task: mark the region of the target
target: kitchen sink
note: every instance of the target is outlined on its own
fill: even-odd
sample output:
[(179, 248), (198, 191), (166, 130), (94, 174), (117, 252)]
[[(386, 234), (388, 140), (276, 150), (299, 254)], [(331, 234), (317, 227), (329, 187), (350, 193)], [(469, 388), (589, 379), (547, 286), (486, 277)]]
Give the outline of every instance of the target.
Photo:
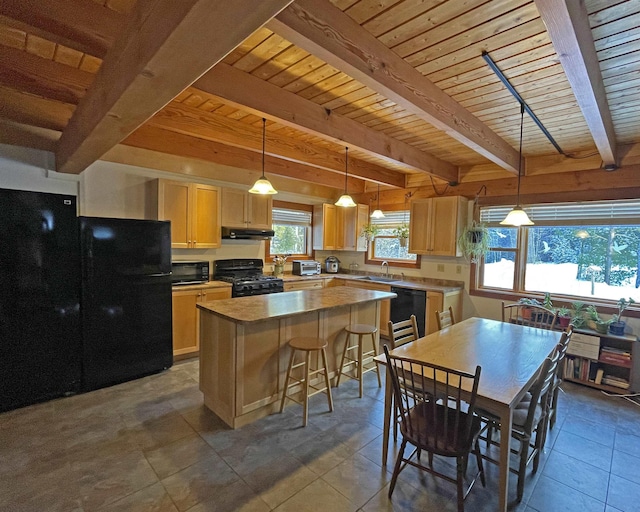
[(367, 280), (377, 282), (390, 283), (399, 281), (398, 279), (394, 278), (387, 277), (371, 276), (366, 276), (361, 279), (363, 280)]

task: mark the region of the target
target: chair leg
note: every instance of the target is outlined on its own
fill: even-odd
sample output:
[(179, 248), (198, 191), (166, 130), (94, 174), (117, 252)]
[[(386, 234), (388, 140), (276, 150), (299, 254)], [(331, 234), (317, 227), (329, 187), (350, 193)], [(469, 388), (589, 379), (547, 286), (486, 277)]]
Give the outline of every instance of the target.
[(404, 451), (406, 447), (407, 441), (403, 438), (399, 452), (396, 461), (389, 490), (388, 496), (390, 499), (394, 490), (403, 459)]
[(305, 375), (304, 380), (303, 415), (303, 426), (306, 427), (308, 420), (308, 406), (309, 396), (310, 364), (310, 359), (311, 353), (307, 350), (305, 353), (305, 370), (304, 368)]
[(346, 336), (344, 348), (343, 353), (341, 359), (340, 365), (338, 369), (338, 373), (336, 383), (336, 387), (340, 386), (339, 385), (340, 379), (341, 378), (345, 360), (348, 350), (351, 338), (350, 334), (346, 330), (345, 332)]
[(476, 438), (475, 443), (475, 453), (478, 469), (483, 487), (486, 487), (486, 480), (483, 465), (482, 456), (480, 450), (480, 445), (478, 440)]
[(331, 391), (331, 387), (329, 379), (328, 367), (327, 360), (327, 356), (324, 347), (321, 351), (324, 368), (324, 373), (326, 389), (329, 407), (330, 412), (333, 412), (333, 404)]
[[(375, 333), (372, 333), (371, 336), (373, 348), (374, 356), (378, 355), (377, 345), (376, 347)], [(381, 380), (380, 372), (379, 370), (379, 366), (377, 363), (373, 363), (376, 364), (376, 372), (377, 376), (378, 384), (380, 388), (382, 387)]]
[(464, 488), (463, 488), (466, 465), (464, 456), (458, 456), (456, 459), (456, 476), (457, 498), (457, 506), (458, 512), (464, 512)]
[(362, 398), (363, 396), (363, 341), (362, 336), (360, 333), (358, 336), (358, 352), (357, 373), (357, 377), (359, 381), (359, 397)]
[(296, 350), (292, 349), (291, 351), (290, 360), (285, 380), (283, 391), (283, 395), (281, 400), (280, 411), (278, 412), (282, 413), (287, 395), (289, 381), (291, 376), (292, 369), (293, 367), (295, 354)]
[(517, 482), (517, 503), (521, 502), (523, 497), (525, 477), (527, 461), (527, 457), (529, 442), (529, 440), (521, 440), (520, 443), (521, 443), (519, 455), (519, 466)]

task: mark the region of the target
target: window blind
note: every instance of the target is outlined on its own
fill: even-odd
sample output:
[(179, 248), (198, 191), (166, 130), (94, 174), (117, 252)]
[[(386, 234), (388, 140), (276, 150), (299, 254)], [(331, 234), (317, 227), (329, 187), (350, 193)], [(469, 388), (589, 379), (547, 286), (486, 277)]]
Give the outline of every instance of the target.
[(311, 212), (297, 210), (278, 208), (272, 208), (272, 224), (279, 224), (311, 225), (312, 217)]
[(370, 223), (377, 226), (381, 228), (390, 228), (398, 226), (404, 223), (409, 224), (410, 215), (408, 211), (393, 211), (389, 212), (383, 212), (385, 216), (384, 218), (371, 218)]
[[(560, 222), (567, 223), (582, 224), (591, 222), (606, 221), (625, 224), (640, 223), (640, 200), (628, 200), (624, 201), (601, 201), (574, 203), (563, 203), (530, 205), (523, 208), (534, 223), (555, 223)], [(480, 221), (488, 224), (497, 223), (503, 220), (512, 208), (511, 206), (480, 207)]]

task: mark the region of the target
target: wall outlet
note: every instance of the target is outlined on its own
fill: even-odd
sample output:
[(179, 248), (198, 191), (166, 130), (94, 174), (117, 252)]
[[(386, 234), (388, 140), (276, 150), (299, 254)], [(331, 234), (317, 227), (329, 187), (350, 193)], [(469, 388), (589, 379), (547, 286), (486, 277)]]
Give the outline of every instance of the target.
[(444, 264), (437, 264), (437, 272), (444, 272)]
[(457, 265), (456, 268), (456, 274), (461, 274), (462, 268), (462, 266), (461, 265)]

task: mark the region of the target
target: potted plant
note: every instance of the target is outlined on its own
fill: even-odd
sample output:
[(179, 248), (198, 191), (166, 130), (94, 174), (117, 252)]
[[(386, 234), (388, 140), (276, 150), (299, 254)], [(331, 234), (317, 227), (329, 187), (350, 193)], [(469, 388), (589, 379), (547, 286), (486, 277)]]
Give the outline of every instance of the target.
[(585, 304), (580, 301), (574, 301), (571, 306), (571, 322), (574, 326), (574, 327), (578, 328), (583, 326), (585, 321), (584, 316)]
[(394, 229), (393, 232), (398, 239), (401, 247), (405, 247), (407, 243), (407, 240), (409, 236), (409, 227), (404, 223)]
[(586, 310), (587, 326), (601, 334), (606, 334), (610, 325), (613, 320), (605, 320), (601, 319), (597, 311), (597, 308), (593, 305), (589, 305)]
[(532, 312), (531, 308), (525, 306), (528, 305), (535, 305), (540, 306), (541, 304), (537, 299), (524, 297), (519, 299), (518, 303), (526, 305), (521, 309), (521, 314), (523, 319), (527, 320), (531, 319)]
[(486, 255), (490, 247), (488, 227), (474, 221), (463, 229), (458, 241), (458, 246), (464, 257), (468, 259), (472, 263), (478, 263)]
[(627, 323), (621, 319), (624, 311), (630, 304), (636, 303), (631, 297), (629, 299), (621, 298), (617, 301), (618, 313), (613, 315), (612, 321), (609, 327), (611, 334), (618, 335), (624, 335), (625, 328)]
[(376, 225), (372, 224), (368, 224), (364, 226), (363, 227), (360, 236), (363, 237), (369, 242), (375, 238), (379, 231), (379, 227)]
[(568, 327), (570, 323), (571, 319), (570, 310), (566, 307), (560, 307), (558, 310), (558, 320), (560, 325), (563, 329)]

